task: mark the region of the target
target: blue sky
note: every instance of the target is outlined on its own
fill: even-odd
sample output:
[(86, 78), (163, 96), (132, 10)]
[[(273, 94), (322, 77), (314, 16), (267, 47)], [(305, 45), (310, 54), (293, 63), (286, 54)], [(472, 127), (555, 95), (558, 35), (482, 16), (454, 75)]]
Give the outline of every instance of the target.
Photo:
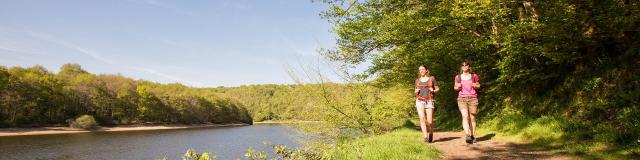
[(299, 72), (308, 66), (320, 66), (327, 75), (332, 74), (315, 51), (319, 48), (329, 48), (335, 45), (335, 34), (331, 32), (331, 24), (320, 18), (319, 13), (327, 8), (327, 4), (313, 3), (309, 0), (215, 0), (211, 1), (151, 0), (115, 0), (103, 1), (69, 0), (53, 1), (16, 0), (4, 1), (0, 7), (0, 66), (27, 66), (41, 65), (55, 72), (65, 63), (77, 63), (90, 72), (100, 74), (119, 74), (136, 79), (143, 79), (163, 83), (177, 82), (196, 87), (235, 86), (251, 84), (290, 84), (294, 82), (286, 69), (294, 69)]

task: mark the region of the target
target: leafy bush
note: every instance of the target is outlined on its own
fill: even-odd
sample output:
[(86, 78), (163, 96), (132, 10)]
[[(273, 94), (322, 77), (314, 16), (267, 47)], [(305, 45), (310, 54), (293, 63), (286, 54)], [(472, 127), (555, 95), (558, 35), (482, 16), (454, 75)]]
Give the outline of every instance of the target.
[(77, 128), (88, 129), (86, 130), (92, 129), (98, 126), (98, 125), (96, 122), (96, 121), (93, 116), (89, 115), (82, 115), (74, 120), (71, 124), (71, 127), (73, 128)]
[(252, 148), (250, 148), (249, 150), (248, 148), (246, 155), (245, 153), (245, 158), (251, 160), (264, 160), (268, 159), (268, 157), (265, 151), (257, 151)]
[(218, 159), (217, 156), (217, 154), (212, 154), (212, 152), (203, 152), (202, 154), (198, 154), (198, 153), (194, 151), (189, 149), (190, 150), (187, 150), (183, 157), (183, 160), (213, 160)]

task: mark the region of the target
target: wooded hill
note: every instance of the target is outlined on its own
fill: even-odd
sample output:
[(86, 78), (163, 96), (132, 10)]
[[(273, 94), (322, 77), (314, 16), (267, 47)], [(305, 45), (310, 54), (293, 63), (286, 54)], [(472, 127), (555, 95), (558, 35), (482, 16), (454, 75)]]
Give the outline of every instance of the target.
[(252, 120), (246, 108), (234, 101), (220, 97), (212, 92), (201, 92), (194, 88), (184, 86), (180, 84), (161, 84), (140, 80), (135, 80), (118, 75), (97, 75), (89, 73), (76, 64), (66, 64), (61, 67), (60, 72), (54, 73), (41, 66), (35, 66), (27, 68), (17, 67), (0, 67), (0, 127), (25, 127), (62, 124), (67, 124), (69, 119), (73, 119), (81, 115), (86, 114), (94, 116), (100, 125), (176, 123), (190, 124), (197, 123), (228, 123), (235, 122), (252, 123)]

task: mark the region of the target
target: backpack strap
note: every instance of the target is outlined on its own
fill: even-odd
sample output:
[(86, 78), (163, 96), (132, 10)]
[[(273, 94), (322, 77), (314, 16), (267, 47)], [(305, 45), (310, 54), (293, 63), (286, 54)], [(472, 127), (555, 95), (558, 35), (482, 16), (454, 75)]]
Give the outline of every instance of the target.
[(475, 83), (476, 83), (477, 76), (478, 75), (474, 73), (473, 75), (472, 73), (472, 77), (470, 78), (472, 78), (472, 82)]
[[(455, 77), (455, 82), (457, 83), (461, 83), (462, 79), (461, 81), (462, 74), (460, 74)], [(475, 74), (471, 74), (471, 77), (472, 83), (476, 83), (477, 75), (478, 74), (473, 73)]]
[(435, 88), (434, 84), (435, 86), (434, 82), (435, 78), (436, 77), (432, 76), (429, 78), (428, 84), (432, 85), (430, 86), (433, 87), (434, 90)]
[[(434, 81), (435, 80), (434, 76), (431, 76), (429, 79), (428, 85), (429, 84), (431, 85), (431, 89), (434, 90), (435, 90), (435, 86)], [(433, 99), (435, 98), (435, 92), (429, 92), (429, 94), (432, 100)]]

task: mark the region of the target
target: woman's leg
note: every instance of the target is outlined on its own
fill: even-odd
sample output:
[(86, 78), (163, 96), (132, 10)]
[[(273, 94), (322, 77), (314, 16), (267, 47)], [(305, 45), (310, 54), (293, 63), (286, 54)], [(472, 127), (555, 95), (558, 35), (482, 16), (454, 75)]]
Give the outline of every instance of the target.
[(470, 133), (475, 139), (476, 127), (476, 118), (478, 102), (477, 98), (474, 98), (470, 100), (469, 105), (469, 112), (470, 116), (469, 117), (471, 124), (471, 133)]
[(475, 137), (476, 125), (476, 113), (470, 113), (469, 120), (471, 124), (470, 133), (469, 135), (473, 136), (474, 137)]
[(427, 127), (428, 129), (427, 128), (428, 133), (433, 133), (433, 119), (434, 109), (436, 108), (432, 108), (435, 106), (433, 106), (433, 102), (429, 102), (428, 106), (431, 107), (426, 109), (426, 115)]
[(420, 104), (417, 103), (416, 106), (419, 117), (419, 121), (422, 133), (423, 133), (423, 138), (427, 138), (427, 131), (426, 124), (425, 109), (424, 105)]
[(427, 101), (427, 106), (425, 107), (427, 112), (427, 132), (429, 132), (429, 134), (433, 134), (433, 112), (435, 108), (433, 105), (433, 101), (429, 101), (428, 103)]
[(430, 109), (426, 109), (426, 115), (427, 125), (428, 129), (427, 130), (430, 136), (431, 135), (432, 135), (434, 131), (433, 126), (433, 117), (434, 109), (432, 108), (428, 108)]
[(469, 128), (469, 118), (468, 105), (464, 100), (459, 98), (458, 101), (458, 106), (461, 113), (462, 121), (462, 123), (465, 135), (470, 135)]

